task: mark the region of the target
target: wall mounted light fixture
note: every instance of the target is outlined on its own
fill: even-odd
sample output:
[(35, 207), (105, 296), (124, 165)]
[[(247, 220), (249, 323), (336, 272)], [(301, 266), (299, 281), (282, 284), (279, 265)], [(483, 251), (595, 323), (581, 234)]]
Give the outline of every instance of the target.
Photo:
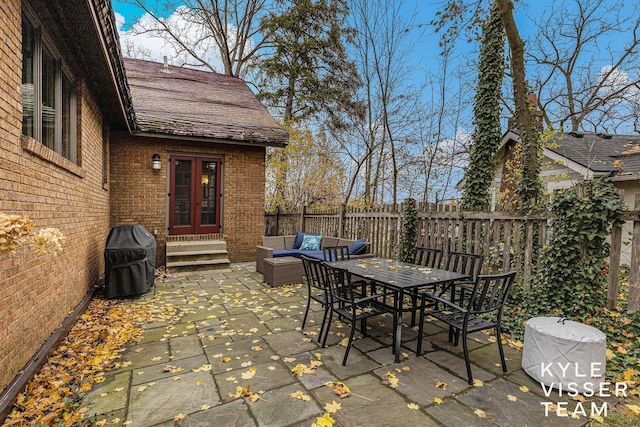
[(155, 170), (160, 170), (161, 168), (161, 156), (158, 154), (153, 154), (152, 157), (152, 169)]

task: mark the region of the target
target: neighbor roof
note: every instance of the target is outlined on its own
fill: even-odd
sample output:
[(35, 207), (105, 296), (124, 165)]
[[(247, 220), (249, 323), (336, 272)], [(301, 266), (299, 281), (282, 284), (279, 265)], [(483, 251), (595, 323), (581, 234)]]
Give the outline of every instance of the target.
[(596, 172), (616, 173), (620, 170), (613, 165), (616, 160), (623, 161), (623, 172), (640, 172), (640, 135), (613, 135), (589, 133), (563, 132), (556, 135), (554, 141), (557, 146), (546, 147), (550, 150)]
[[(569, 132), (558, 132), (553, 138), (553, 144), (544, 148), (595, 172), (602, 174), (619, 175), (627, 173), (640, 173), (640, 135), (622, 135), (595, 133)], [(500, 149), (510, 140), (515, 140), (519, 139), (517, 131), (511, 130), (505, 133)], [(623, 166), (622, 170), (613, 166), (616, 160), (621, 161)]]
[(141, 60), (125, 58), (125, 67), (137, 120), (137, 128), (134, 132), (176, 136), (196, 139), (210, 138), (229, 143), (246, 143), (277, 146), (284, 146), (288, 141), (288, 134), (272, 117), (242, 79), (210, 72), (171, 66), (165, 72), (163, 64)]

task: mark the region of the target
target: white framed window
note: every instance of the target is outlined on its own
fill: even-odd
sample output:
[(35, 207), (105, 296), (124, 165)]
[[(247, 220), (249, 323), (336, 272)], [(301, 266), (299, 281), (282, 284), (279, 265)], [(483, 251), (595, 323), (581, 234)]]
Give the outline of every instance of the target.
[(22, 18), (22, 96), (23, 116), (22, 133), (40, 142), (45, 146), (66, 158), (72, 162), (77, 164), (76, 141), (76, 96), (75, 83), (72, 76), (55, 47), (38, 22), (34, 15), (25, 7)]

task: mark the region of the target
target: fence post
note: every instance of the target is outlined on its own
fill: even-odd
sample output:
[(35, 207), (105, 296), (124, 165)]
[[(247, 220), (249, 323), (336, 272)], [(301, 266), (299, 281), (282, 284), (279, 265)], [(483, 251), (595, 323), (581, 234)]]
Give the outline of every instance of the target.
[[(629, 288), (627, 312), (630, 314), (637, 312), (640, 304), (640, 270), (639, 266), (640, 260), (640, 220), (634, 220), (633, 225), (633, 230), (632, 247), (630, 269)], [(636, 194), (634, 208), (636, 211), (640, 209), (640, 194)]]
[(338, 238), (342, 238), (344, 234), (345, 222), (345, 217), (346, 205), (344, 204), (340, 204), (338, 214), (338, 229), (337, 236)]
[[(617, 305), (617, 301), (619, 293), (619, 283), (620, 261), (621, 250), (622, 230), (622, 225), (614, 224), (611, 234), (610, 254), (609, 265), (607, 299), (606, 307), (611, 310), (615, 309)], [(624, 203), (624, 191), (621, 190), (619, 197), (621, 202)]]
[(275, 236), (278, 236), (280, 232), (279, 227), (280, 208), (279, 204), (277, 207), (276, 205), (275, 218)]
[(305, 205), (303, 205), (301, 209), (300, 226), (300, 230), (301, 232), (305, 232), (305, 218), (307, 206)]

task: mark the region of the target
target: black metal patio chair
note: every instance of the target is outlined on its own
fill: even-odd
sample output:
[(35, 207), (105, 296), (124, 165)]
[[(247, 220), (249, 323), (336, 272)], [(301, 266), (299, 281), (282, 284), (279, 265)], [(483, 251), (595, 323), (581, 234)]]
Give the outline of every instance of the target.
[(348, 246), (328, 246), (323, 249), (324, 260), (328, 262), (335, 261), (342, 261), (350, 259), (349, 248)]
[(419, 265), (429, 268), (441, 268), (444, 251), (441, 249), (422, 247), (416, 247), (414, 259), (413, 263)]
[(383, 294), (373, 294), (364, 297), (355, 292), (352, 283), (351, 275), (348, 271), (333, 267), (323, 262), (321, 266), (322, 273), (321, 276), (325, 281), (325, 286), (328, 290), (331, 301), (327, 327), (323, 341), (323, 346), (325, 346), (332, 318), (334, 312), (346, 319), (351, 323), (351, 330), (342, 365), (345, 366), (353, 340), (358, 321), (361, 323), (361, 333), (366, 337), (366, 319), (370, 317), (380, 315), (384, 313), (393, 313), (394, 308), (382, 302)]
[(303, 255), (301, 257), (305, 274), (305, 277), (308, 289), (307, 304), (302, 324), (302, 329), (304, 329), (310, 308), (311, 302), (313, 300), (321, 304), (324, 310), (323, 318), (318, 338), (318, 342), (321, 342), (329, 311), (330, 298), (328, 292), (325, 286), (326, 281), (321, 278), (322, 271), (320, 267), (322, 263), (322, 261), (310, 258)]
[[(463, 349), (469, 385), (473, 383), (467, 344), (467, 334), (487, 329), (495, 329), (503, 373), (507, 370), (501, 336), (501, 321), (504, 307), (507, 301), (516, 273), (510, 272), (496, 275), (481, 275), (477, 278), (465, 307), (459, 305), (434, 293), (423, 295), (423, 299), (427, 298), (438, 303), (439, 308), (431, 311), (421, 311), (418, 335), (418, 344), (422, 343), (424, 319), (427, 314), (447, 324), (454, 332), (454, 346), (458, 345), (460, 332), (462, 335)], [(421, 354), (421, 349), (418, 345), (417, 354)], [(452, 340), (451, 332), (448, 341)]]

